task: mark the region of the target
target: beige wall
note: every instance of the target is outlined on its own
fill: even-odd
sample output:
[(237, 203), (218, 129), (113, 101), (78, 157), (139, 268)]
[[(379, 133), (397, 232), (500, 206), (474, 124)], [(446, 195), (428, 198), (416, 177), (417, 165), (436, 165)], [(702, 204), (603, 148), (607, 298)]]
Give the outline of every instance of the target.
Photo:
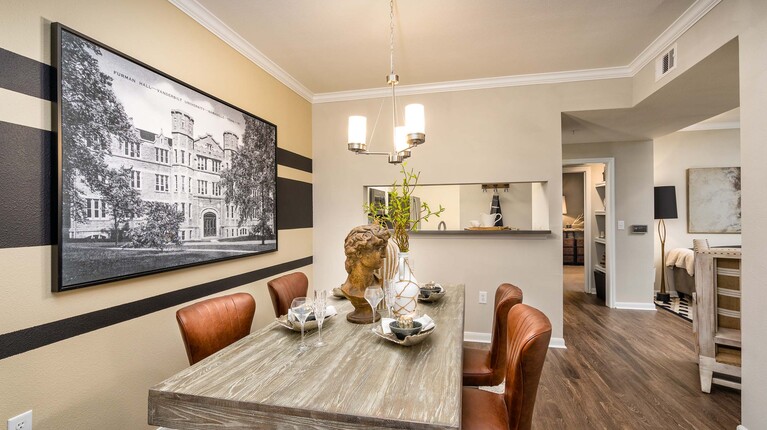
[[(549, 208), (547, 225), (561, 226), (561, 150), (560, 111), (627, 106), (631, 98), (629, 80), (612, 80), (446, 93), (403, 97), (402, 103), (417, 101), (424, 104), (427, 112), (427, 143), (414, 151), (408, 165), (422, 172), (423, 183), (469, 183), (531, 181), (549, 181), (544, 188)], [(411, 252), (416, 259), (416, 275), (423, 280), (466, 283), (466, 332), (490, 333), (493, 304), (477, 304), (478, 291), (488, 291), (491, 295), (501, 282), (512, 282), (524, 290), (525, 302), (543, 310), (553, 322), (555, 338), (562, 338), (562, 307), (561, 232), (557, 231), (547, 238), (499, 236), (491, 237), (412, 237)], [(385, 158), (352, 155), (346, 148), (346, 126), (348, 114), (362, 114), (375, 119), (382, 100), (361, 100), (314, 105), (313, 112), (315, 261), (314, 270), (316, 283), (324, 285), (339, 285), (345, 278), (342, 242), (349, 229), (365, 222), (361, 209), (363, 184), (391, 183), (399, 177), (396, 167), (388, 165)], [(391, 133), (386, 127), (376, 127), (376, 135), (369, 143), (370, 150), (388, 150)], [(379, 124), (389, 124), (391, 119), (382, 114)]]
[(765, 96), (767, 92), (767, 2), (759, 0), (737, 2), (742, 6), (744, 17), (739, 23), (742, 29), (740, 33), (741, 143), (743, 214), (742, 237), (743, 252), (742, 291), (743, 390), (742, 399), (742, 423), (750, 430), (767, 428), (767, 372), (764, 365), (767, 361), (767, 345), (764, 341), (764, 331), (767, 326), (767, 313), (763, 310), (767, 302), (767, 289), (764, 284), (767, 277), (767, 266), (764, 262), (767, 254), (767, 199), (764, 194), (767, 181), (767, 147), (764, 140), (767, 135), (767, 100)]
[[(92, 0), (82, 1), (38, 0), (34, 1), (2, 1), (0, 17), (0, 47), (50, 65), (50, 23), (58, 21), (220, 98), (276, 124), (278, 128), (279, 147), (311, 157), (311, 105), (240, 55), (166, 1), (141, 0), (117, 2)], [(34, 428), (38, 430), (83, 429), (129, 429), (152, 428), (146, 424), (148, 388), (188, 365), (174, 315), (176, 306), (0, 360), (0, 422), (32, 408), (34, 412)], [(312, 228), (279, 231), (279, 252), (180, 270), (56, 294), (50, 292), (50, 246), (0, 249), (0, 334), (35, 326), (138, 300), (312, 255)], [(0, 109), (0, 120), (50, 130), (51, 103), (4, 90), (0, 94), (0, 105), (13, 105), (14, 109)], [(264, 280), (226, 291), (247, 291), (258, 300), (254, 327), (261, 327), (274, 318)], [(311, 182), (311, 174), (280, 166), (278, 176)], [(312, 266), (300, 269), (312, 276)]]
[(421, 221), (420, 230), (437, 230), (440, 223), (444, 221), (447, 230), (456, 230), (460, 229), (461, 207), (461, 194), (459, 185), (452, 185), (450, 186), (430, 186), (420, 187), (416, 189), (414, 196), (419, 197), (422, 204), (427, 203), (432, 211), (437, 211), (441, 203), (445, 210), (439, 217), (431, 216), (428, 220)]
[[(767, 360), (767, 345), (763, 340), (763, 331), (767, 324), (767, 314), (763, 310), (767, 297), (767, 290), (764, 286), (767, 275), (767, 267), (760, 256), (767, 255), (767, 228), (763, 222), (767, 217), (767, 201), (764, 197), (764, 186), (767, 182), (767, 150), (763, 140), (767, 133), (767, 100), (764, 96), (767, 92), (767, 2), (760, 0), (724, 0), (678, 39), (678, 66), (669, 79), (681, 73), (734, 37), (739, 39), (741, 121), (740, 144), (742, 167), (742, 243), (743, 247), (742, 302), (743, 381), (742, 402), (742, 423), (749, 430), (767, 428), (767, 411), (763, 408), (767, 401), (767, 374), (764, 370), (764, 364)], [(651, 63), (634, 78), (634, 100), (642, 100), (666, 82), (655, 83)]]
[[(741, 244), (741, 234), (687, 234), (687, 188), (686, 179), (687, 169), (691, 168), (740, 166), (740, 130), (736, 129), (679, 132), (654, 140), (654, 186), (665, 186), (672, 185), (676, 187), (678, 219), (665, 221), (667, 230), (666, 251), (676, 248), (692, 248), (693, 239), (707, 239), (712, 246)], [(656, 267), (655, 288), (660, 289), (660, 243), (656, 233), (654, 234), (655, 246), (654, 266)], [(667, 282), (673, 286), (673, 276), (668, 275)]]
[[(652, 233), (640, 234), (630, 234), (630, 225), (645, 224), (650, 230), (653, 220), (653, 206), (647, 202), (653, 202), (653, 186), (652, 141), (634, 142), (578, 144), (563, 145), (563, 159), (567, 160), (597, 158), (614, 158), (615, 215), (613, 219), (615, 223), (615, 307), (638, 307), (645, 306), (652, 309), (653, 242)], [(617, 223), (622, 219), (625, 223), (625, 230), (617, 230)], [(591, 202), (596, 203), (592, 209), (597, 210), (600, 204), (598, 197)], [(592, 177), (592, 182), (600, 179)]]

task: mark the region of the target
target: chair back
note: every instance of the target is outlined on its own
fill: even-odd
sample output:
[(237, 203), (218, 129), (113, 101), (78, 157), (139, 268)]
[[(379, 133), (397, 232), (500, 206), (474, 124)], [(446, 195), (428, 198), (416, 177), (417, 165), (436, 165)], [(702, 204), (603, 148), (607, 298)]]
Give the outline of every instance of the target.
[(308, 290), (308, 278), (303, 272), (296, 272), (270, 280), (267, 284), (274, 309), (275, 317), (279, 317), (287, 314), (293, 299), (297, 297), (306, 297)]
[(490, 367), (493, 371), (492, 382), (493, 386), (499, 384), (503, 381), (506, 372), (507, 356), (507, 327), (508, 315), (513, 306), (522, 303), (523, 299), (523, 293), (521, 289), (509, 283), (503, 283), (497, 288), (495, 296), (493, 329), (491, 341), (490, 362)]
[(176, 317), (185, 346), (190, 365), (194, 364), (242, 338), (249, 334), (254, 316), (256, 305), (254, 298), (249, 293), (236, 293), (229, 295), (212, 298), (198, 302), (180, 309), (176, 313)]
[(549, 320), (542, 312), (528, 305), (520, 304), (512, 308), (508, 315), (508, 363), (506, 371), (506, 377), (504, 398), (508, 414), (510, 430), (531, 430), (533, 412), (540, 378), (551, 335), (551, 324)]

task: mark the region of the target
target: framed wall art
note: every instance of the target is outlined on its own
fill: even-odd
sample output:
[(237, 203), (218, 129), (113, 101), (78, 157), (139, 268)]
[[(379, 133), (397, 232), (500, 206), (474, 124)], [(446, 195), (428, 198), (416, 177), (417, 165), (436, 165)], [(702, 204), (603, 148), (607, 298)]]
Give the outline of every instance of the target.
[(122, 279), (277, 250), (276, 199), (276, 160), (277, 126), (195, 88), (58, 23), (52, 27), (54, 60), (58, 73), (58, 248), (54, 261), (53, 291), (61, 291)]
[(687, 189), (688, 233), (741, 233), (741, 172), (740, 167), (728, 167), (726, 168), (692, 168), (687, 170)]

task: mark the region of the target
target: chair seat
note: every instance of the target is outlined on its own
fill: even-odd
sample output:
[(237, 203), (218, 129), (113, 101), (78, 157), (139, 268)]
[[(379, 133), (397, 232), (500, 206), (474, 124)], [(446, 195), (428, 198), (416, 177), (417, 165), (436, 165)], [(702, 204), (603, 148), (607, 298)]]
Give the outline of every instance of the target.
[(493, 384), (493, 369), (489, 366), (490, 362), (490, 350), (463, 347), (463, 386), (487, 386), (496, 385), (501, 382)]
[(462, 410), (462, 429), (471, 430), (471, 429), (492, 430), (509, 430), (509, 424), (506, 405), (502, 394), (498, 394), (474, 388), (463, 387)]

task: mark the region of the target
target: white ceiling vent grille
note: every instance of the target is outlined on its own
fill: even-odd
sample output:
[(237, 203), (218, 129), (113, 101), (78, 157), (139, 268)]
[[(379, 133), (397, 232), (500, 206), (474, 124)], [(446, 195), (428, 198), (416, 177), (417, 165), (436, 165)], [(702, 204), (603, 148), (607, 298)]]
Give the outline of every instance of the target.
[(676, 45), (674, 45), (662, 54), (656, 61), (656, 70), (655, 78), (656, 82), (671, 71), (674, 70), (677, 64), (677, 49)]

